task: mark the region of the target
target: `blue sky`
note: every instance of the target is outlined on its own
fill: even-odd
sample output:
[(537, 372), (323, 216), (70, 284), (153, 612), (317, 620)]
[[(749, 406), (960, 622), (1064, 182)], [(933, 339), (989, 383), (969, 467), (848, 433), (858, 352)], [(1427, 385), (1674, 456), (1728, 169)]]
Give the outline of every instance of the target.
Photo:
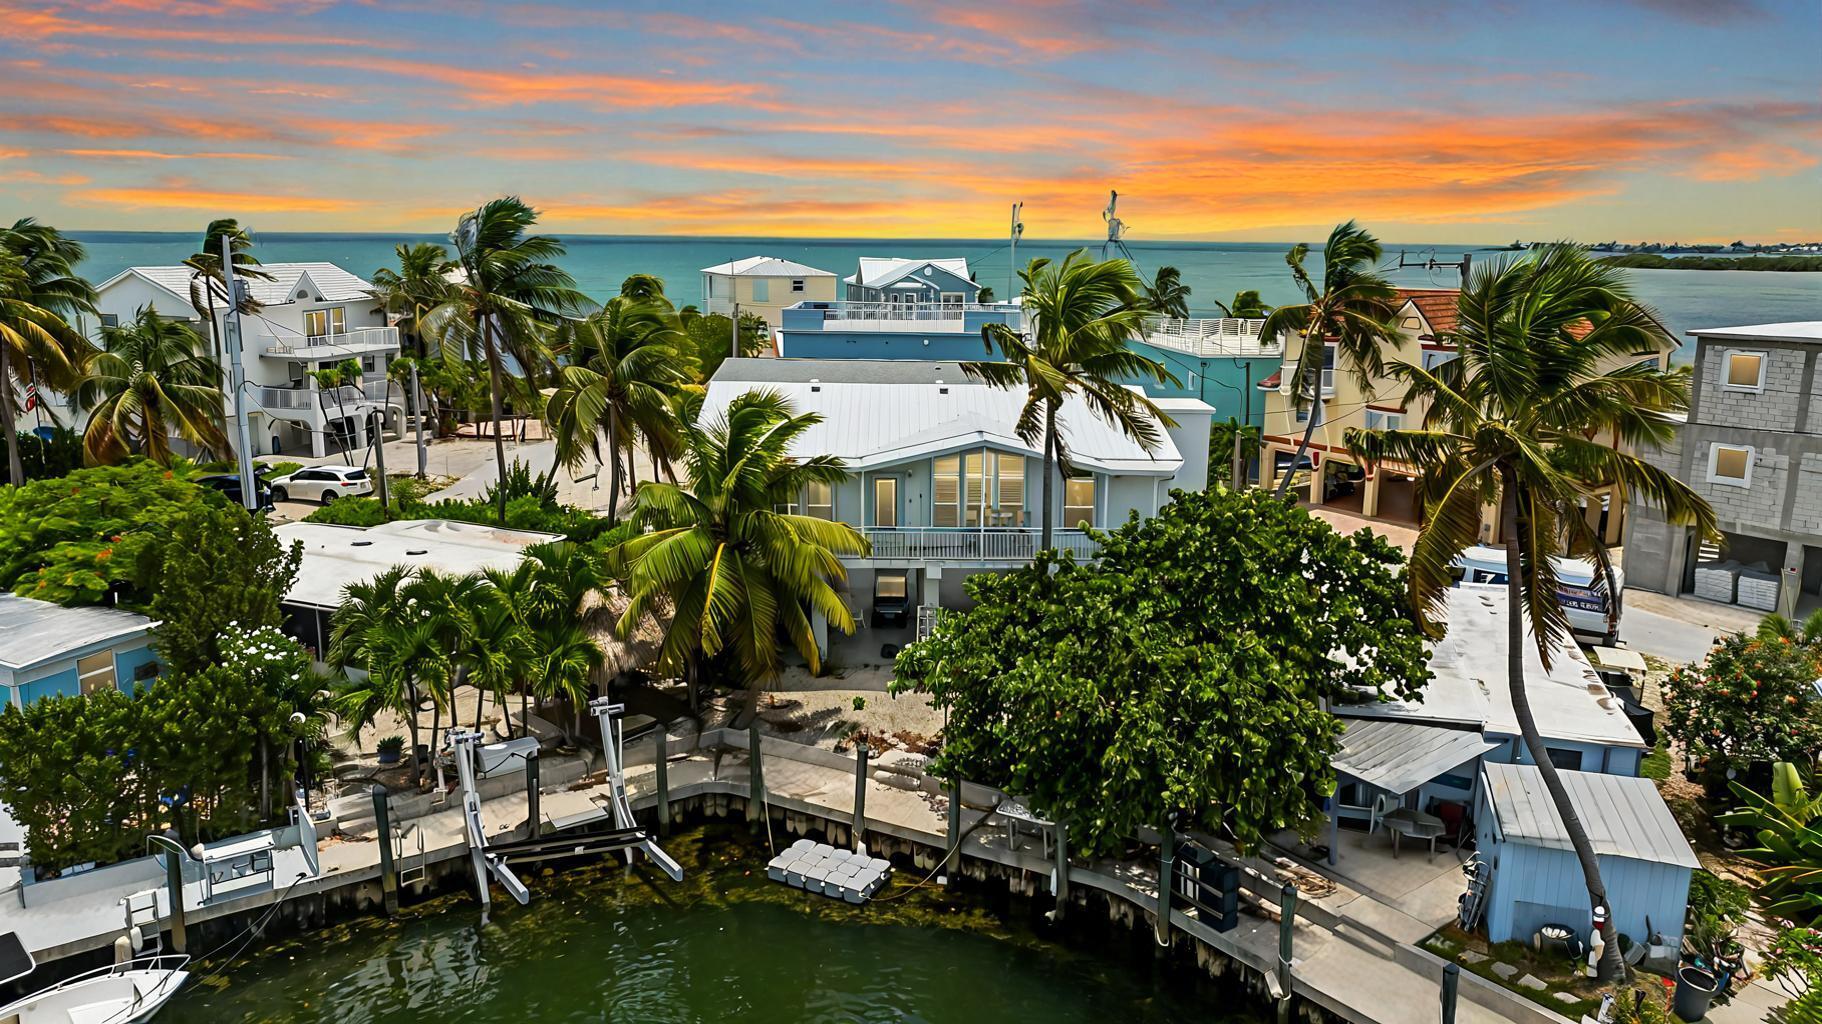
[(1385, 238), (1787, 241), (1822, 236), (1822, 5), (1813, 0), (1597, 0), (1579, 3), (1173, 3), (1162, 0), (1002, 0), (992, 3), (678, 3), (665, 9), (605, 4), (279, 0), (91, 0), (49, 5), (0, 0), (0, 182), (9, 207), (68, 228), (194, 229), (213, 216), (236, 216), (264, 230), (440, 230), (485, 197), (513, 191), (537, 204), (553, 230), (677, 234), (982, 237), (1003, 234), (1008, 203), (1023, 200), (1032, 237), (1093, 236), (1108, 188), (1118, 188), (1134, 237), (1281, 240), (1357, 217)]

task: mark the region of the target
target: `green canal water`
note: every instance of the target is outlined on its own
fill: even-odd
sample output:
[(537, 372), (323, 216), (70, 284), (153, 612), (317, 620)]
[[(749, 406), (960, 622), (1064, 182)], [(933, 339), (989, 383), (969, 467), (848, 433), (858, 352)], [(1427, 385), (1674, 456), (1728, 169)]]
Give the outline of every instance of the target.
[(1154, 965), (1139, 936), (1112, 932), (1095, 941), (1060, 942), (1033, 932), (1024, 909), (998, 912), (978, 897), (950, 895), (901, 871), (887, 899), (857, 908), (786, 888), (763, 878), (764, 851), (733, 830), (693, 831), (665, 843), (689, 872), (680, 885), (646, 869), (631, 873), (618, 866), (574, 867), (529, 879), (535, 896), (528, 907), (496, 905), (491, 924), (482, 926), (473, 896), (453, 894), (409, 909), (395, 921), (364, 919), (247, 949), (232, 963), (201, 963), (196, 980), (158, 1016), (158, 1024), (430, 1024), (632, 1022), (952, 1022), (1000, 1021), (1253, 1024), (1235, 997)]

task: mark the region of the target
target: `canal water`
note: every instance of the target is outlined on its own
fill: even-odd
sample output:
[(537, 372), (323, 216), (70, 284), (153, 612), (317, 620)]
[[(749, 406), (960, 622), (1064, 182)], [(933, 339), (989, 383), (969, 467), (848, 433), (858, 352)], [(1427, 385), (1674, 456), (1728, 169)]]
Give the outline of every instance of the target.
[(681, 885), (646, 869), (630, 873), (617, 865), (571, 868), (530, 878), (534, 899), (528, 907), (495, 905), (492, 923), (483, 926), (473, 896), (456, 893), (410, 909), (398, 920), (360, 919), (284, 941), (254, 944), (227, 964), (225, 954), (196, 968), (200, 977), (158, 1015), (158, 1024), (425, 1024), (645, 1022), (931, 1022), (1003, 1021), (1254, 1024), (1237, 997), (1155, 965), (1140, 934), (1065, 943), (1040, 935), (1025, 923), (1026, 910), (992, 909), (978, 897), (955, 896), (901, 873), (885, 900), (855, 908), (763, 879), (764, 844), (755, 849), (738, 831), (692, 831), (667, 844), (690, 872)]

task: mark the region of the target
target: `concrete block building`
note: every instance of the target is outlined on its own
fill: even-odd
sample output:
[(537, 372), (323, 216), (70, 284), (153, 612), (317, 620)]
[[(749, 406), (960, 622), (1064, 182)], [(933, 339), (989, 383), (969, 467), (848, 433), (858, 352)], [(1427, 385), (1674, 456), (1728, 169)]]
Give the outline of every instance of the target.
[(1701, 545), (1691, 528), (1668, 523), (1661, 512), (1638, 505), (1632, 509), (1625, 544), (1625, 566), (1629, 584), (1670, 595), (1694, 591), (1698, 568), (1729, 566), (1776, 579), (1776, 609), (1789, 616), (1810, 605), (1822, 591), (1822, 380), (1817, 374), (1818, 353), (1822, 351), (1822, 320), (1691, 331), (1697, 344), (1689, 414), (1674, 441), (1645, 455), (1655, 464), (1671, 472), (1705, 498), (1715, 511), (1724, 540), (1717, 546)]

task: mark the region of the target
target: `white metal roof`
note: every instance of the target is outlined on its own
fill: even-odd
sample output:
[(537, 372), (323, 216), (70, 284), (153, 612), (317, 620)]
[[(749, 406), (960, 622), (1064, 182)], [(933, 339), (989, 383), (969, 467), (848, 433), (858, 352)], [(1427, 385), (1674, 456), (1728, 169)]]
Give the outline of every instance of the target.
[[(1472, 727), (1506, 737), (1520, 734), (1507, 680), (1508, 610), (1505, 587), (1467, 584), (1448, 590), (1444, 613), (1448, 633), (1433, 645), (1429, 666), (1433, 675), (1420, 697), (1412, 701), (1372, 702), (1335, 708), (1336, 713), (1351, 717), (1383, 717)], [(1523, 645), (1526, 692), (1537, 727), (1544, 738), (1639, 749), (1647, 747), (1623, 712), (1620, 700), (1603, 685), (1579, 647), (1566, 639), (1553, 650), (1551, 667), (1546, 672), (1534, 641), (1528, 634)]]
[(287, 603), (329, 609), (340, 607), (347, 584), (366, 582), (395, 564), (432, 568), (446, 573), (463, 574), (489, 569), (511, 569), (521, 560), (525, 547), (564, 539), (560, 535), (506, 529), (449, 520), (395, 521), (370, 528), (349, 527), (303, 522), (281, 524), (273, 529), (281, 543), (288, 547), (294, 540), (304, 543), (303, 558), (296, 582), (284, 597)]
[(776, 277), (783, 278), (834, 277), (834, 273), (780, 258), (767, 256), (754, 256), (704, 268), (699, 272), (726, 276)]
[[(1558, 771), (1573, 810), (1581, 822), (1597, 855), (1616, 856), (1693, 868), (1701, 866), (1653, 782), (1646, 778), (1577, 771)], [(1489, 802), (1497, 818), (1497, 828), (1504, 839), (1558, 850), (1573, 850), (1557, 809), (1545, 787), (1540, 769), (1532, 765), (1484, 763), (1483, 770)]]
[[(823, 420), (799, 437), (793, 454), (802, 457), (824, 454), (842, 457), (852, 469), (866, 469), (982, 444), (1042, 457), (1042, 450), (1018, 439), (1013, 431), (1024, 397), (1022, 392), (991, 387), (967, 378), (957, 363), (950, 361), (746, 358), (725, 360), (710, 383), (701, 418), (708, 423), (720, 418), (734, 398), (748, 391), (770, 390), (782, 393), (799, 413), (817, 413)], [(1091, 411), (1079, 398), (1069, 399), (1058, 417), (1075, 465), (1111, 473), (1168, 477), (1182, 467), (1182, 456), (1162, 429), (1160, 446), (1151, 454)]]
[(933, 266), (953, 274), (964, 280), (971, 280), (966, 258), (917, 259), (862, 257), (859, 261), (857, 276), (846, 279), (868, 288), (885, 288), (926, 266)]
[(66, 607), (35, 599), (0, 593), (0, 664), (14, 670), (27, 668), (95, 644), (142, 634), (159, 624), (146, 616), (120, 609), (95, 606)]
[(1475, 731), (1384, 719), (1356, 719), (1348, 722), (1340, 751), (1331, 759), (1333, 767), (1369, 784), (1394, 793), (1408, 793), (1441, 774), (1463, 766), (1499, 746)]
[[(307, 292), (307, 301), (356, 301), (370, 298), (371, 283), (331, 263), (325, 262), (303, 263), (267, 263), (258, 268), (271, 276), (271, 280), (245, 278), (250, 295), (263, 305), (280, 305), (295, 301), (299, 291)], [(125, 278), (137, 276), (170, 293), (189, 307), (191, 268), (181, 265), (131, 267), (100, 285), (98, 290), (103, 292)]]
[(1784, 341), (1802, 343), (1822, 343), (1822, 321), (1807, 321), (1702, 329), (1688, 332), (1693, 336), (1718, 340), (1739, 340)]

